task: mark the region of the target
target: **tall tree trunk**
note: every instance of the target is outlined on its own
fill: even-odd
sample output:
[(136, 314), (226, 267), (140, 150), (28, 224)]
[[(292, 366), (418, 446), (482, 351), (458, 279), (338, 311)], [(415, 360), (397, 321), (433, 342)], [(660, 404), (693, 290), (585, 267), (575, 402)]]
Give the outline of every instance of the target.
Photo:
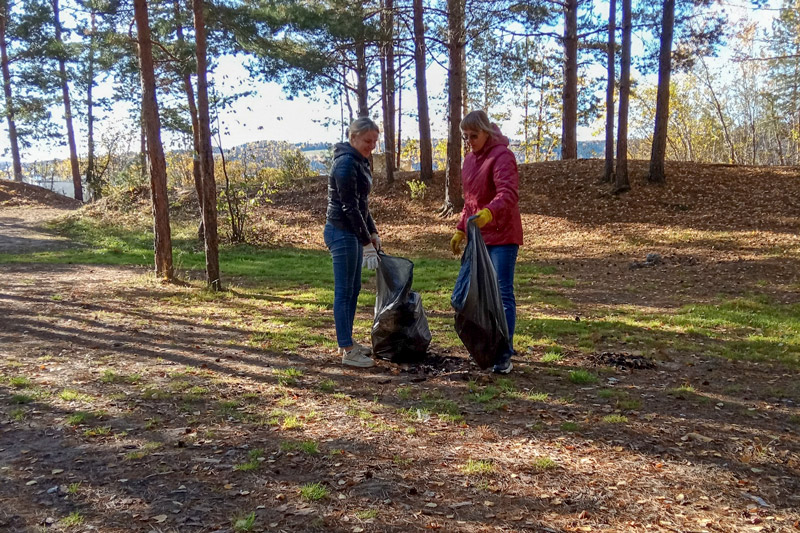
[(463, 199), (461, 179), (462, 144), (460, 125), (462, 108), (463, 58), (462, 49), (464, 45), (464, 5), (463, 0), (448, 0), (448, 39), (447, 43), (449, 63), (448, 68), (448, 131), (447, 160), (444, 204), (440, 212), (444, 216), (459, 212), (463, 207)]
[(729, 163), (734, 164), (738, 164), (738, 159), (733, 141), (732, 141), (727, 123), (725, 119), (721, 103), (719, 101), (716, 95), (708, 68), (702, 57), (701, 56), (700, 61), (704, 68), (704, 74), (703, 81), (709, 91), (711, 98), (722, 127), (724, 137), (729, 149), (730, 158)]
[(577, 54), (578, 50), (577, 19), (578, 0), (565, 0), (565, 21), (563, 43), (565, 56), (564, 63), (564, 82), (562, 94), (562, 119), (561, 160), (577, 159)]
[(87, 155), (86, 182), (89, 194), (91, 200), (96, 201), (100, 199), (102, 195), (102, 187), (96, 174), (94, 131), (94, 109), (93, 90), (95, 83), (94, 75), (95, 61), (96, 61), (95, 54), (97, 38), (96, 14), (93, 6), (90, 15), (91, 19), (90, 38), (87, 63), (87, 91), (86, 95), (87, 115)]
[(617, 159), (615, 177), (614, 192), (618, 194), (630, 190), (627, 162), (628, 120), (630, 88), (631, 46), (632, 35), (631, 12), (631, 0), (622, 0), (622, 40), (620, 86), (618, 122)]
[(366, 57), (366, 41), (360, 40), (355, 44), (357, 85), (356, 89), (358, 104), (358, 117), (369, 117), (368, 96), (368, 71)]
[(66, 69), (65, 51), (63, 46), (62, 31), (60, 20), (59, 0), (52, 0), (52, 4), (54, 19), (55, 38), (60, 46), (58, 64), (59, 62), (59, 77), (61, 85), (67, 133), (67, 138), (70, 155), (70, 162), (74, 191), (74, 198), (79, 201), (83, 202), (83, 192), (74, 132), (72, 120), (71, 102), (69, 92), (68, 79)]
[(397, 78), (398, 82), (397, 85), (399, 89), (397, 92), (398, 97), (397, 116), (397, 128), (395, 158), (396, 156), (396, 168), (400, 169), (401, 164), (402, 142), (402, 96), (403, 92), (402, 90), (403, 86), (402, 75), (402, 62), (398, 60)]
[(659, 59), (659, 79), (657, 91), (655, 126), (652, 147), (648, 181), (655, 183), (664, 183), (666, 179), (664, 166), (665, 162), (669, 114), (669, 106), (671, 67), (671, 51), (673, 38), (674, 22), (675, 0), (664, 0), (663, 5), (662, 26)]
[(420, 157), (420, 180), (427, 182), (432, 180), (433, 165), (432, 146), (427, 89), (426, 66), (426, 47), (423, 17), (423, 0), (413, 0), (413, 19), (415, 51), (414, 56), (416, 75), (416, 88), (419, 124), (419, 133), (420, 141), (419, 145)]
[(134, 15), (137, 28), (139, 60), (142, 84), (142, 110), (148, 154), (154, 221), (154, 230), (155, 268), (158, 276), (171, 281), (174, 276), (173, 268), (166, 179), (166, 164), (160, 136), (160, 120), (156, 92), (156, 87), (152, 53), (152, 44), (146, 0), (134, 0)]
[(383, 29), (383, 40), (381, 50), (381, 68), (384, 135), (384, 154), (386, 177), (388, 185), (394, 182), (394, 122), (395, 108), (394, 33), (393, 0), (385, 0), (381, 14), (381, 22)]
[(606, 99), (606, 122), (605, 155), (604, 181), (611, 183), (614, 179), (614, 99), (615, 77), (615, 48), (616, 44), (615, 40), (616, 26), (616, 0), (609, 0), (608, 40), (607, 45), (607, 76)]
[(216, 202), (217, 198), (214, 171), (214, 161), (211, 140), (207, 74), (207, 51), (206, 30), (204, 12), (205, 5), (203, 0), (193, 0), (197, 69), (197, 105), (199, 133), (199, 145), (200, 163), (203, 186), (203, 219), (207, 282), (210, 289), (218, 291), (222, 289), (219, 264)]
[(7, 53), (6, 32), (10, 8), (5, 0), (0, 3), (0, 67), (2, 70), (4, 94), (5, 98), (5, 112), (7, 121), (12, 158), (13, 174), (14, 181), (23, 182), (20, 152), (19, 147), (19, 142), (15, 119), (15, 108), (13, 100), (9, 60)]
[(146, 123), (145, 117), (144, 106), (142, 105), (140, 112), (140, 148), (139, 155), (140, 169), (142, 181), (146, 181), (148, 178), (148, 156), (147, 135), (145, 121)]
[[(200, 157), (200, 146), (199, 127), (196, 102), (189, 69), (183, 61), (178, 64), (186, 97), (192, 125), (193, 157), (192, 172), (197, 196), (200, 215), (200, 222), (197, 232), (197, 236), (200, 241), (204, 241), (204, 227), (202, 214), (203, 208), (203, 184), (201, 172)], [(174, 10), (176, 29), (178, 41), (182, 49), (185, 42), (180, 14), (180, 4), (178, 0), (174, 0)]]

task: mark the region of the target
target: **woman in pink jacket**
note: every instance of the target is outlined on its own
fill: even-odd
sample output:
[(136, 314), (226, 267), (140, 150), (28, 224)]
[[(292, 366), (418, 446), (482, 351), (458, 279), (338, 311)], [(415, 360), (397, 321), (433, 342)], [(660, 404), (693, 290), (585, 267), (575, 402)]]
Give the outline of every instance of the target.
[(509, 141), (490, 120), (483, 110), (475, 110), (466, 115), (460, 125), (464, 139), (471, 151), (465, 158), (462, 171), (464, 206), (457, 229), (451, 241), (451, 249), (455, 255), (460, 255), (462, 245), (466, 238), (466, 222), (469, 217), (477, 215), (476, 223), (479, 227), (498, 277), (499, 287), (509, 331), (509, 345), (507, 353), (499, 357), (493, 368), (493, 372), (507, 374), (512, 370), (513, 339), (516, 317), (516, 305), (513, 285), (516, 261), (519, 247), (523, 241), (522, 227), (518, 201), (518, 174), (516, 158), (508, 147)]

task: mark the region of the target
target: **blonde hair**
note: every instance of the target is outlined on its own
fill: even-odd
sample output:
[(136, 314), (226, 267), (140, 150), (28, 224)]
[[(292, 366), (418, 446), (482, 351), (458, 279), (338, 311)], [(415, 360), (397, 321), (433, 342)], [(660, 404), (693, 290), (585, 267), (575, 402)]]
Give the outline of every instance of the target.
[(374, 131), (379, 133), (380, 131), (376, 123), (368, 117), (360, 117), (353, 121), (348, 128), (347, 133), (347, 137), (349, 141), (353, 141), (357, 137), (368, 131)]
[(489, 119), (486, 113), (482, 110), (474, 110), (466, 115), (460, 123), (460, 128), (462, 132), (466, 130), (477, 131), (483, 131), (489, 134), (490, 138), (496, 136), (495, 126)]

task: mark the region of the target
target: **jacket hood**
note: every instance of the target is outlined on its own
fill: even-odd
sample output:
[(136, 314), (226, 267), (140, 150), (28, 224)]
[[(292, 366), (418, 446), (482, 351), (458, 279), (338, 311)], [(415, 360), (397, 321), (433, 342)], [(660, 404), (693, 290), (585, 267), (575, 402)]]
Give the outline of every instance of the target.
[(334, 145), (334, 159), (338, 158), (345, 155), (351, 155), (360, 161), (366, 160), (366, 158), (359, 152), (348, 142), (342, 142)]
[(476, 154), (484, 154), (489, 152), (493, 148), (498, 145), (508, 147), (510, 143), (508, 137), (504, 136), (497, 125), (493, 125), (494, 133), (490, 137), (485, 144)]

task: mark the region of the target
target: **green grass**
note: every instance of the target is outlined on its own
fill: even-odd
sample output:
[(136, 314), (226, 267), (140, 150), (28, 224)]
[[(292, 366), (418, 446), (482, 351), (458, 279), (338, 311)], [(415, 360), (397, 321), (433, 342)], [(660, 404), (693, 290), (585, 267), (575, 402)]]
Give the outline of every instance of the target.
[(607, 415), (602, 418), (603, 422), (611, 424), (623, 424), (628, 422), (628, 418), (625, 416), (617, 414), (610, 414), (612, 415)]
[(280, 447), (281, 451), (287, 452), (294, 451), (301, 451), (310, 455), (314, 455), (319, 453), (319, 447), (317, 442), (312, 440), (301, 441), (303, 442), (289, 441), (281, 442)]
[(150, 454), (154, 451), (162, 447), (162, 443), (158, 442), (149, 442), (143, 445), (141, 449), (127, 453), (124, 457), (125, 460), (132, 461), (139, 460), (145, 457)]
[(80, 425), (84, 423), (93, 416), (89, 413), (81, 411), (78, 411), (67, 417), (66, 420), (67, 424), (74, 426)]
[(572, 432), (576, 432), (579, 430), (579, 426), (577, 423), (571, 422), (564, 422), (560, 425), (560, 429), (563, 431)]
[(563, 355), (560, 351), (548, 350), (541, 356), (541, 361), (545, 363), (550, 363), (559, 362), (563, 360)]
[(411, 386), (401, 386), (395, 389), (399, 399), (406, 401), (406, 400), (410, 399), (412, 390)]
[(30, 403), (34, 401), (34, 397), (29, 394), (13, 394), (10, 400), (12, 404), (26, 404)]
[(299, 378), (303, 376), (303, 372), (297, 369), (291, 367), (284, 369), (278, 369), (274, 371), (274, 374), (278, 376), (278, 383), (285, 386), (293, 386), (297, 384)]
[(135, 384), (139, 383), (141, 380), (141, 375), (137, 374), (126, 375), (122, 375), (118, 374), (112, 370), (108, 369), (103, 372), (103, 374), (101, 377), (101, 382), (108, 384), (116, 384), (120, 383)]
[(234, 465), (233, 469), (236, 471), (249, 472), (258, 469), (261, 464), (263, 460), (264, 454), (263, 450), (259, 449), (253, 449), (248, 454), (248, 461), (240, 464)]
[(541, 392), (530, 391), (522, 395), (523, 398), (530, 401), (539, 402), (547, 402), (550, 397), (549, 393)]
[(461, 468), (462, 472), (467, 475), (483, 475), (492, 473), (494, 471), (494, 467), (491, 462), (484, 460), (477, 460), (469, 459)]
[(92, 402), (93, 398), (86, 394), (70, 389), (63, 389), (59, 394), (59, 396), (62, 400), (70, 402), (75, 401), (86, 403)]
[(66, 493), (69, 495), (76, 495), (80, 489), (81, 485), (81, 482), (75, 482), (70, 484), (69, 484), (66, 489)]
[(532, 461), (532, 467), (538, 470), (548, 470), (557, 468), (558, 463), (549, 457), (539, 456)]
[(20, 389), (27, 388), (31, 386), (31, 381), (27, 377), (17, 376), (18, 377), (13, 377), (9, 379), (9, 383), (12, 388)]
[(319, 482), (303, 485), (300, 489), (300, 494), (302, 498), (308, 501), (318, 501), (328, 496), (329, 492), (327, 488)]
[(91, 428), (84, 431), (84, 436), (89, 437), (103, 436), (107, 436), (111, 434), (111, 428), (107, 426), (98, 426), (100, 427)]
[(330, 379), (326, 379), (321, 382), (318, 386), (319, 390), (326, 393), (331, 393), (335, 391), (336, 385), (334, 381)]
[(356, 518), (363, 520), (372, 519), (377, 518), (379, 512), (375, 509), (369, 509), (367, 510), (362, 510), (355, 513)]
[(255, 525), (256, 519), (255, 511), (250, 513), (250, 514), (242, 517), (234, 518), (233, 523), (233, 530), (238, 533), (239, 532), (247, 532), (252, 531)]
[(18, 408), (13, 410), (10, 414), (11, 418), (16, 421), (19, 422), (23, 421), (27, 415), (27, 412), (22, 408)]
[(292, 430), (301, 429), (304, 425), (302, 421), (298, 417), (294, 415), (289, 415), (284, 418), (281, 427), (284, 430)]
[(569, 381), (575, 384), (592, 384), (598, 382), (598, 377), (594, 374), (582, 369), (571, 371), (569, 373)]
[(78, 511), (74, 511), (59, 521), (60, 525), (64, 527), (71, 527), (80, 525), (84, 522), (84, 518)]

